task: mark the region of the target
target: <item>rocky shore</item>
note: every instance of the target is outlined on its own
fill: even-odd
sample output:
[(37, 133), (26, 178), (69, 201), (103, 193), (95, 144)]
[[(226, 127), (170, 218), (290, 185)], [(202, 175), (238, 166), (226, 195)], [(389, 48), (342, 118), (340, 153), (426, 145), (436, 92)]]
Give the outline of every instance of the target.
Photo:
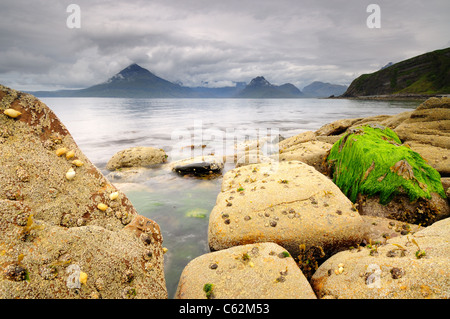
[[(211, 251), (190, 261), (181, 274), (175, 298), (323, 299), (334, 298), (450, 298), (450, 253), (448, 249), (450, 212), (448, 198), (450, 191), (450, 98), (430, 98), (415, 110), (394, 115), (340, 120), (325, 125), (316, 131), (309, 131), (280, 141), (278, 154), (261, 154), (260, 142), (234, 156), (236, 167), (223, 174), (221, 191), (209, 216), (208, 243)], [(127, 197), (84, 156), (65, 127), (48, 107), (32, 96), (0, 86), (0, 145), (2, 170), (0, 174), (0, 298), (168, 298), (164, 275), (162, 235), (158, 224), (138, 214)], [(395, 181), (390, 183), (393, 189), (386, 204), (379, 195), (360, 192), (353, 198), (337, 181), (345, 162), (331, 156), (334, 151), (344, 154), (348, 148), (354, 150), (365, 128), (387, 133), (374, 142), (382, 150), (389, 147), (387, 158), (395, 158), (394, 153), (400, 150), (413, 156), (384, 165), (380, 162), (362, 161), (359, 166), (368, 165), (355, 184), (374, 177), (380, 184), (384, 179)], [(140, 147), (121, 151), (113, 157), (107, 167), (118, 179), (127, 169), (138, 175), (140, 167), (162, 164), (181, 176), (220, 175), (224, 164), (216, 158), (204, 157), (168, 163), (164, 150)], [(425, 192), (411, 201), (409, 188)], [(364, 157), (357, 155), (352, 163)], [(350, 174), (355, 170), (348, 169), (343, 173)]]

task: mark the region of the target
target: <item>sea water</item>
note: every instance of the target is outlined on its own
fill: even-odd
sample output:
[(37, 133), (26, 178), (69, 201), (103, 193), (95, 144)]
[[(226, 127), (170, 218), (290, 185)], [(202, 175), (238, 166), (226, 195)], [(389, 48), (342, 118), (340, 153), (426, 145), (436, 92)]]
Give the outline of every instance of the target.
[[(52, 109), (67, 128), (84, 154), (119, 188), (127, 195), (138, 212), (158, 223), (163, 235), (163, 244), (168, 250), (164, 257), (164, 269), (169, 298), (173, 298), (181, 272), (190, 260), (209, 252), (207, 240), (208, 218), (221, 187), (221, 178), (205, 180), (182, 177), (162, 166), (138, 171), (124, 177), (106, 170), (106, 163), (117, 151), (136, 146), (149, 146), (164, 149), (170, 156), (183, 147), (198, 146), (202, 152), (216, 153), (228, 149), (220, 146), (224, 138), (234, 137), (233, 143), (239, 142), (239, 138), (249, 132), (269, 133), (273, 137), (288, 137), (307, 131), (315, 131), (325, 124), (340, 119), (396, 114), (414, 109), (418, 106), (419, 102), (366, 101), (339, 99), (139, 99), (117, 98), (41, 98)], [(212, 138), (210, 132), (223, 132), (222, 139)], [(195, 138), (198, 132), (206, 137), (202, 139)]]

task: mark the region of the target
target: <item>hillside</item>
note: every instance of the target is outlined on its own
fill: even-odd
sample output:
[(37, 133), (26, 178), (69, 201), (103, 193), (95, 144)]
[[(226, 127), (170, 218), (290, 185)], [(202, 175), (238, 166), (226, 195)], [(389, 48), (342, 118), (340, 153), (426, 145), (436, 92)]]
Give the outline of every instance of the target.
[(260, 76), (255, 78), (240, 92), (234, 97), (239, 98), (299, 98), (304, 96), (301, 91), (293, 85), (289, 83), (284, 84), (280, 86), (273, 85), (269, 82), (264, 78), (264, 77)]
[(364, 74), (355, 79), (343, 95), (343, 97), (355, 97), (377, 95), (410, 94), (421, 94), (426, 95), (450, 93), (450, 48), (447, 48), (426, 53), (397, 63), (370, 74)]
[(348, 87), (347, 86), (328, 83), (320, 82), (321, 81), (316, 81), (304, 87), (302, 91), (306, 98), (307, 97), (312, 97), (323, 98), (328, 97), (333, 95), (336, 96), (342, 95), (346, 91)]

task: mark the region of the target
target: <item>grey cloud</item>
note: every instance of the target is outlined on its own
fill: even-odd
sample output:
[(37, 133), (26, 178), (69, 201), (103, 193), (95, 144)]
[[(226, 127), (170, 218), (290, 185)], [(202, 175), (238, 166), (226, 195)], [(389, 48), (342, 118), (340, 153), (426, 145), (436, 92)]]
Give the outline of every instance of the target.
[[(136, 62), (162, 77), (172, 81), (179, 81), (192, 86), (215, 82), (248, 81), (261, 74), (274, 84), (290, 82), (301, 88), (315, 80), (346, 84), (362, 73), (372, 72), (390, 61), (396, 62), (418, 54), (448, 46), (450, 26), (447, 16), (450, 4), (447, 0), (420, 1), (416, 0), (392, 1), (345, 0), (326, 1), (270, 0), (248, 1), (242, 0), (212, 1), (193, 0), (111, 1), (101, 0), (41, 1), (4, 0), (0, 14), (0, 83), (14, 86), (19, 89), (41, 88), (85, 87), (105, 80), (132, 62)], [(65, 24), (67, 16), (66, 7), (73, 1), (81, 6), (82, 29), (68, 29)], [(367, 5), (374, 2), (381, 6), (382, 28), (374, 30), (366, 27)]]

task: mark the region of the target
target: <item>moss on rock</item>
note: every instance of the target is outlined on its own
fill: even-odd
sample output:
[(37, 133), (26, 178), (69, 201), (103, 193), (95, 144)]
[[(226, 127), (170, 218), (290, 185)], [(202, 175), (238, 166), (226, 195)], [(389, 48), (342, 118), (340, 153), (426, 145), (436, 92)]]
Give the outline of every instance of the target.
[(370, 196), (378, 195), (382, 204), (387, 204), (398, 194), (406, 194), (411, 202), (420, 198), (431, 199), (431, 193), (438, 193), (442, 198), (446, 197), (440, 178), (440, 174), (423, 159), (420, 155), (401, 143), (400, 138), (390, 129), (376, 124), (363, 126), (352, 129), (333, 145), (327, 158), (328, 167), (335, 183), (352, 202), (356, 202), (358, 194)]

